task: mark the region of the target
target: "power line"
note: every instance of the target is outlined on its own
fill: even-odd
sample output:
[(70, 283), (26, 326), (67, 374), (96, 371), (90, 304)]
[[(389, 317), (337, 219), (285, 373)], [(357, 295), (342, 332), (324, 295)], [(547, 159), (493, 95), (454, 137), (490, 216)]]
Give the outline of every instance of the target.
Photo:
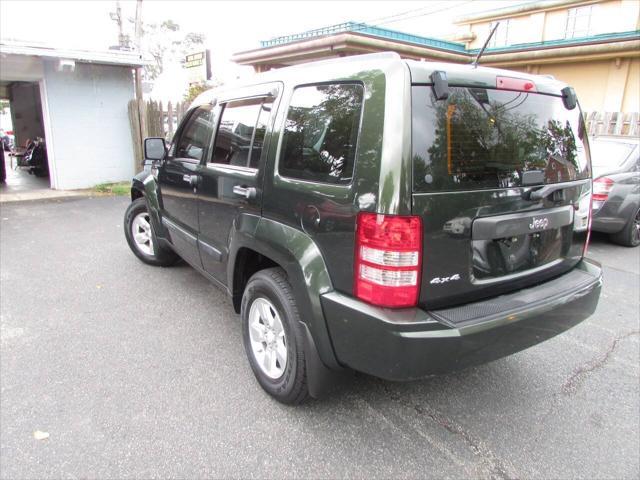
[[(471, 3), (476, 0), (466, 0), (452, 5), (451, 2), (445, 2), (448, 6), (415, 15), (408, 16), (401, 18), (396, 18), (407, 14), (422, 10), (428, 7), (423, 7), (392, 15), (380, 17), (377, 19), (370, 20), (367, 22), (354, 22), (357, 24), (362, 24), (362, 26), (347, 30), (354, 32), (360, 31), (369, 27), (375, 27), (379, 26), (429, 15), (456, 8), (466, 4)], [(268, 41), (272, 41), (288, 37), (295, 37), (299, 36), (303, 38), (309, 36), (313, 36), (312, 33), (325, 31), (330, 28), (342, 26), (344, 24), (338, 24), (334, 26), (309, 30), (293, 34), (275, 37)], [(380, 20), (376, 23), (371, 25), (371, 21)]]
[[(420, 11), (433, 6), (432, 4), (428, 6), (424, 6), (416, 9), (412, 9), (407, 11), (396, 14), (386, 16), (378, 17), (366, 20), (362, 23), (368, 23), (373, 24), (373, 23), (405, 15), (409, 13)], [(447, 1), (443, 2), (439, 2), (439, 4), (446, 3), (450, 4), (450, 2)]]
[[(397, 22), (430, 15), (453, 9), (461, 6), (467, 4), (471, 3), (475, 0), (468, 0), (458, 3), (452, 5), (451, 2), (445, 2), (448, 6), (441, 8), (418, 14), (409, 16), (402, 18), (391, 20), (394, 18), (405, 14), (406, 13), (411, 13), (412, 11), (405, 12), (402, 14), (398, 14), (386, 17), (382, 17), (378, 20), (385, 20), (369, 26), (378, 26)], [(424, 9), (424, 6), (422, 9), (417, 9), (413, 11), (415, 11)]]

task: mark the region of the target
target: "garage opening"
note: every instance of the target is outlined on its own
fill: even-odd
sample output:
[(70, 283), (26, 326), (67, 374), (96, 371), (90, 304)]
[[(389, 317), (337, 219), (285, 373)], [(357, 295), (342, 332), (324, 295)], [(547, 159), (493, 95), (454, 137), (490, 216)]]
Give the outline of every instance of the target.
[(5, 181), (2, 185), (2, 189), (7, 193), (23, 193), (36, 190), (50, 189), (51, 185), (49, 171), (49, 164), (43, 116), (41, 92), (39, 82), (4, 81), (0, 83), (0, 97), (2, 109), (0, 118), (2, 133)]

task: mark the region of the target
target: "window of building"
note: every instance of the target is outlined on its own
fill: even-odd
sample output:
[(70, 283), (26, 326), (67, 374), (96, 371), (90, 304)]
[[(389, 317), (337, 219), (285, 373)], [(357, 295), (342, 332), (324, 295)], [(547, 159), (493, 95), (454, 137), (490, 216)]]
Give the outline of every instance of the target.
[(288, 111), (282, 144), (279, 171), (284, 176), (323, 183), (346, 184), (350, 183), (353, 175), (357, 141), (363, 101), (363, 86), (358, 84), (330, 84), (299, 87), (295, 89)]
[(200, 161), (209, 143), (213, 129), (213, 113), (210, 105), (206, 105), (197, 108), (190, 116), (181, 133), (178, 141), (170, 152), (170, 156), (172, 156)]
[(593, 4), (585, 6), (567, 9), (567, 20), (565, 38), (576, 38), (588, 36), (591, 34), (591, 20), (593, 12)]
[(258, 168), (273, 100), (270, 96), (266, 98), (255, 98), (229, 102), (224, 105), (215, 143), (214, 153), (211, 161), (215, 163), (254, 168)]
[[(510, 19), (503, 19), (505, 20), (500, 20), (499, 25), (496, 31), (492, 37), (490, 41), (488, 46), (491, 48), (496, 47), (501, 47), (506, 46), (510, 44), (509, 35)], [(497, 21), (490, 24), (490, 31), (494, 28)]]

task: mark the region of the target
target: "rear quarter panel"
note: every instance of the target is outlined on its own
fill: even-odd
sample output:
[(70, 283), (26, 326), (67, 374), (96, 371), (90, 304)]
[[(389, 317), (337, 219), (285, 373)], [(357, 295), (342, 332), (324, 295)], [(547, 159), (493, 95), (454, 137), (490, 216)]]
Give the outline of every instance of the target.
[[(410, 77), (406, 64), (398, 59), (368, 64), (359, 64), (357, 69), (345, 70), (344, 65), (337, 69), (325, 68), (306, 72), (285, 82), (283, 99), (276, 118), (265, 178), (263, 212), (264, 217), (305, 233), (315, 244), (326, 265), (334, 288), (348, 294), (352, 293), (355, 225), (356, 216), (359, 211), (374, 211), (391, 214), (407, 214), (411, 213), (410, 104)], [(364, 102), (358, 139), (353, 182), (348, 185), (325, 184), (289, 178), (279, 174), (278, 165), (282, 147), (282, 134), (290, 100), (296, 86), (332, 82), (355, 82), (364, 85)]]

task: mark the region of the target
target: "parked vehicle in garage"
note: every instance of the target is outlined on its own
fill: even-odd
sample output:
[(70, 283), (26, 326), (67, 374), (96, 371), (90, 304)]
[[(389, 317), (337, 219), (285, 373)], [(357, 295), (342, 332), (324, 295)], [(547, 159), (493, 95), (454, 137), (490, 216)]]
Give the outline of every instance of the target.
[(390, 380), (410, 380), (500, 358), (559, 334), (587, 318), (596, 309), (601, 287), (600, 265), (585, 258), (590, 223), (591, 171), (586, 133), (573, 89), (553, 79), (467, 65), (405, 61), (396, 54), (373, 54), (274, 70), (241, 85), (209, 91), (196, 98), (167, 152), (163, 138), (145, 139), (145, 155), (153, 167), (134, 178), (123, 229), (131, 249), (145, 264), (169, 266), (180, 257), (228, 293), (242, 321), (244, 346), (252, 369), (260, 385), (279, 401), (294, 404), (320, 394), (335, 375), (352, 369)]
[(593, 213), (592, 226), (593, 230), (610, 234), (611, 240), (619, 244), (630, 247), (636, 247), (640, 245), (640, 140), (636, 137), (606, 136), (598, 136), (591, 140), (591, 154), (593, 165)]

